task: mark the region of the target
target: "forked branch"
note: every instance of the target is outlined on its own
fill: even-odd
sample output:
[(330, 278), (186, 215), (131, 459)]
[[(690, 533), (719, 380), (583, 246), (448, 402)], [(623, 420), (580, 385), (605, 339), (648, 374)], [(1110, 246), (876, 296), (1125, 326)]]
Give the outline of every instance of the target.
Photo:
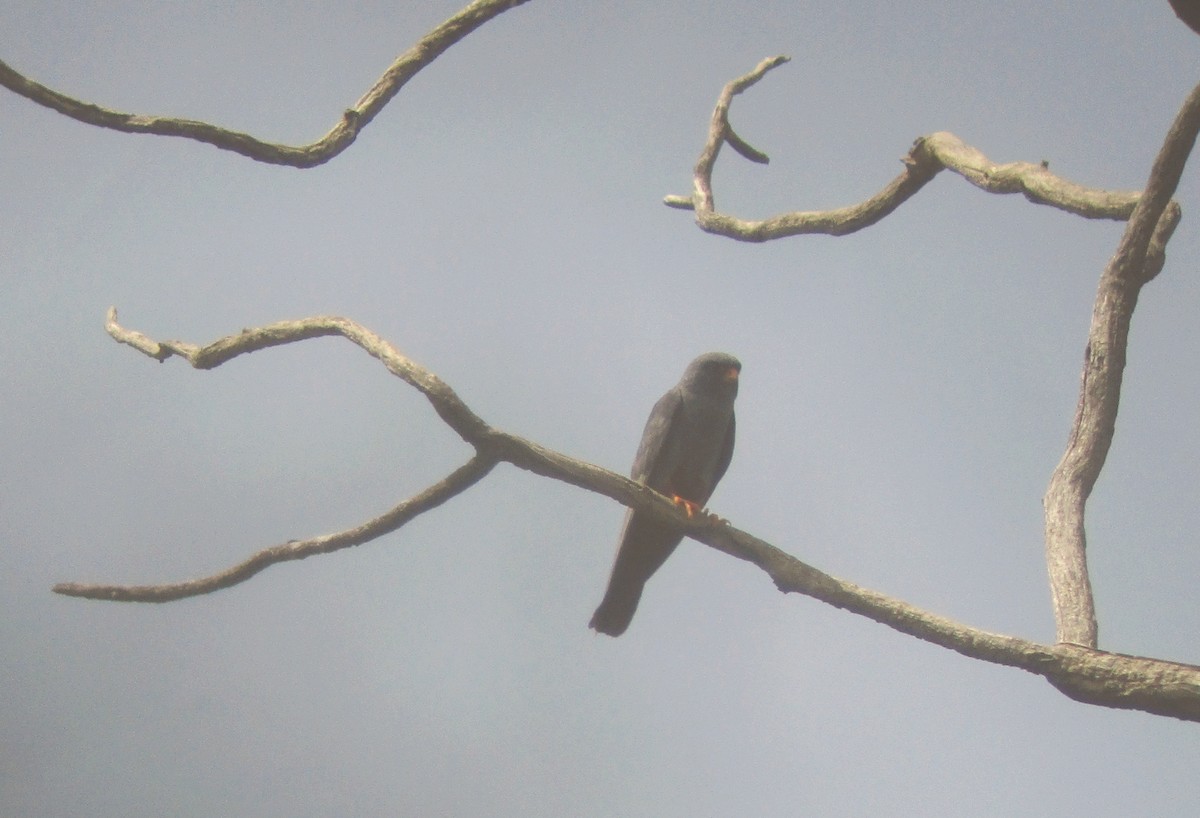
[(717, 211), (712, 186), (712, 175), (717, 157), (725, 143), (753, 162), (767, 163), (767, 155), (749, 146), (735, 133), (728, 119), (732, 99), (759, 81), (767, 72), (789, 61), (787, 57), (779, 56), (763, 60), (753, 71), (728, 83), (720, 94), (710, 122), (707, 140), (693, 172), (693, 192), (691, 196), (668, 195), (663, 202), (671, 207), (694, 210), (697, 224), (704, 231), (748, 242), (761, 242), (804, 234), (847, 235), (881, 221), (944, 169), (952, 170), (985, 191), (1001, 194), (1020, 193), (1033, 202), (1047, 205), (1089, 218), (1121, 220), (1128, 219), (1140, 195), (1136, 192), (1118, 192), (1083, 187), (1051, 173), (1045, 164), (1018, 162), (999, 165), (949, 132), (939, 132), (918, 138), (903, 161), (905, 169), (877, 194), (858, 204), (826, 211), (795, 211), (758, 221), (743, 220)]
[(307, 168), (328, 162), (352, 144), (361, 130), (377, 115), (408, 81), (450, 47), (496, 16), (529, 0), (477, 0), (435, 28), (395, 60), (370, 90), (360, 98), (322, 138), (308, 145), (295, 146), (266, 142), (250, 135), (194, 120), (119, 112), (73, 98), (29, 79), (0, 61), (0, 85), (39, 104), (85, 123), (123, 132), (189, 138), (266, 163)]
[(1101, 277), (1092, 316), (1081, 379), (1080, 396), (1065, 453), (1053, 473), (1044, 499), (1046, 554), (1059, 641), (1095, 648), (1098, 641), (1098, 630), (1086, 561), (1085, 504), (1103, 467), (1114, 436), (1132, 317), (1142, 286), (1154, 278), (1165, 265), (1165, 247), (1180, 219), (1180, 208), (1171, 200), (1200, 130), (1200, 86), (1196, 87), (1184, 102), (1153, 165), (1144, 195), (1133, 213), (1114, 254)]
[(1053, 474), (1044, 500), (1046, 557), (1059, 642), (1093, 650), (1098, 642), (1098, 631), (1086, 560), (1085, 505), (1112, 445), (1132, 314), (1142, 286), (1159, 274), (1165, 262), (1165, 247), (1180, 219), (1180, 207), (1171, 199), (1200, 129), (1200, 85), (1187, 98), (1168, 133), (1143, 193), (1123, 193), (1083, 187), (1051, 174), (1046, 165), (1021, 162), (998, 166), (951, 134), (942, 132), (919, 138), (904, 161), (905, 171), (874, 197), (851, 207), (819, 212), (792, 212), (761, 221), (744, 221), (716, 211), (711, 180), (716, 159), (725, 142), (752, 161), (766, 161), (765, 155), (746, 145), (728, 123), (731, 100), (788, 59), (777, 57), (762, 61), (753, 71), (725, 85), (710, 121), (708, 138), (694, 170), (692, 197), (667, 196), (667, 205), (694, 210), (698, 225), (706, 231), (741, 240), (758, 242), (808, 233), (847, 234), (881, 221), (943, 169), (955, 171), (985, 192), (1024, 194), (1028, 199), (1089, 218), (1127, 220), (1126, 230), (1100, 281), (1085, 356), (1080, 397), (1066, 451)]
[(159, 342), (118, 324), (115, 310), (110, 310), (106, 326), (112, 337), (159, 361), (176, 355), (198, 368), (208, 370), (245, 353), (322, 336), (339, 335), (353, 342), (426, 396), (439, 416), (477, 451), (470, 461), (440, 481), (377, 518), (345, 532), (267, 547), (240, 563), (211, 576), (184, 582), (136, 586), (65, 583), (53, 588), (58, 593), (101, 600), (162, 602), (207, 593), (244, 581), (270, 565), (357, 545), (395, 530), (416, 516), (450, 499), (487, 475), (496, 463), (503, 461), (532, 472), (595, 492), (673, 524), (698, 541), (753, 564), (767, 573), (781, 591), (800, 593), (869, 618), (907, 634), (981, 660), (1022, 669), (1045, 677), (1067, 695), (1085, 702), (1200, 721), (1200, 667), (1084, 649), (1070, 645), (1049, 646), (976, 629), (930, 613), (909, 604), (830, 576), (748, 533), (701, 516), (690, 517), (671, 500), (627, 478), (490, 427), (467, 407), (449, 386), (374, 333), (346, 318), (322, 317), (276, 323), (223, 338), (204, 347), (176, 341)]

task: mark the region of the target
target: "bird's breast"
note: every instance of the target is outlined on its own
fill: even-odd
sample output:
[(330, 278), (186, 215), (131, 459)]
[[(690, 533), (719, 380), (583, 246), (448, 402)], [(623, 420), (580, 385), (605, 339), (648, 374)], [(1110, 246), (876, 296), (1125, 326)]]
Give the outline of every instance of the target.
[(697, 402), (685, 407), (679, 420), (684, 424), (683, 434), (674, 436), (675, 450), (670, 457), (675, 466), (667, 476), (667, 484), (660, 491), (677, 495), (702, 505), (706, 503), (715, 486), (717, 468), (724, 446), (732, 411), (730, 406), (713, 405), (708, 402)]

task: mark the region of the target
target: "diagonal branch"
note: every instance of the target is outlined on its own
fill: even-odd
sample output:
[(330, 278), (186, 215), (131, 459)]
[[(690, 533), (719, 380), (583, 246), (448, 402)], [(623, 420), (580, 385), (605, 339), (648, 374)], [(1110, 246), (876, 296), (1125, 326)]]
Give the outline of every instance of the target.
[(803, 594), (857, 614), (923, 640), (984, 661), (1019, 668), (1044, 677), (1070, 698), (1102, 706), (1138, 710), (1200, 722), (1200, 667), (1149, 658), (1107, 653), (1064, 644), (1050, 646), (970, 627), (824, 573), (752, 535), (706, 517), (689, 517), (675, 503), (638, 482), (495, 429), (480, 419), (442, 381), (369, 330), (345, 318), (323, 317), (277, 323), (224, 338), (203, 347), (176, 341), (159, 342), (117, 324), (115, 310), (110, 310), (106, 325), (111, 337), (161, 361), (179, 355), (201, 370), (215, 367), (243, 353), (326, 335), (340, 335), (359, 345), (393, 373), (425, 394), (443, 420), (478, 450), (475, 456), (454, 473), (376, 519), (342, 533), (266, 548), (239, 564), (211, 576), (193, 581), (150, 586), (88, 585), (68, 582), (54, 587), (57, 593), (105, 600), (162, 602), (213, 591), (241, 582), (273, 564), (359, 544), (389, 532), (456, 495), (486, 476), (497, 462), (504, 461), (528, 471), (604, 495), (680, 528), (687, 536), (762, 568), (782, 592)]
[(137, 331), (124, 328), (117, 321), (117, 312), (114, 306), (106, 315), (106, 331), (117, 341), (128, 345), (161, 362), (172, 356), (184, 357), (195, 369), (212, 369), (235, 357), (271, 347), (323, 336), (339, 335), (349, 340), (380, 361), (391, 372), (423, 393), (443, 420), (466, 441), (478, 447), (491, 431), (490, 427), (469, 409), (441, 379), (405, 356), (383, 338), (349, 319), (333, 316), (321, 316), (293, 321), (284, 321), (258, 328), (244, 330), (239, 334), (222, 338), (204, 347), (178, 341), (158, 342)]
[(803, 594), (870, 619), (917, 638), (979, 660), (1020, 669), (1043, 677), (1067, 696), (1078, 701), (1112, 708), (1137, 710), (1192, 721), (1200, 721), (1200, 666), (1094, 650), (1068, 644), (1048, 645), (980, 630), (922, 610), (912, 605), (831, 576), (742, 531), (726, 527), (689, 530), (688, 535), (716, 549), (752, 563), (768, 574), (781, 592)]
[(345, 531), (304, 540), (292, 541), (262, 549), (244, 561), (212, 575), (193, 580), (155, 585), (135, 586), (65, 583), (54, 586), (53, 591), (63, 595), (102, 600), (134, 602), (166, 602), (206, 594), (238, 584), (249, 579), (271, 565), (327, 553), (362, 544), (396, 530), (412, 519), (458, 495), (487, 475), (496, 462), (479, 454), (446, 477), (374, 519)]
[(985, 191), (1000, 194), (1020, 193), (1034, 203), (1047, 205), (1088, 218), (1127, 220), (1140, 196), (1138, 192), (1117, 192), (1083, 187), (1051, 173), (1046, 165), (1021, 162), (998, 165), (951, 133), (938, 132), (917, 139), (903, 162), (906, 168), (876, 195), (856, 205), (825, 211), (796, 211), (758, 221), (743, 220), (717, 211), (712, 190), (712, 172), (723, 144), (728, 143), (738, 153), (755, 162), (766, 163), (766, 155), (746, 144), (733, 130), (728, 118), (732, 98), (760, 80), (767, 72), (789, 60), (780, 56), (763, 60), (753, 71), (727, 84), (718, 99), (710, 123), (707, 141), (694, 169), (692, 196), (667, 196), (663, 202), (671, 207), (694, 210), (698, 226), (707, 232), (749, 242), (761, 242), (803, 234), (847, 235), (872, 225), (886, 217), (944, 169), (951, 170)]
[(450, 47), (496, 16), (529, 0), (476, 0), (431, 31), (395, 60), (370, 90), (360, 98), (322, 138), (308, 145), (292, 146), (262, 141), (250, 135), (194, 120), (119, 112), (73, 98), (29, 79), (0, 61), (0, 85), (39, 104), (87, 124), (124, 132), (182, 137), (209, 144), (267, 163), (307, 168), (323, 164), (338, 155), (353, 143), (359, 132), (377, 115), (408, 81)]
[(1165, 246), (1180, 219), (1180, 208), (1171, 200), (1200, 129), (1200, 85), (1185, 100), (1156, 158), (1143, 196), (1130, 218), (1115, 253), (1101, 276), (1088, 335), (1079, 400), (1065, 453), (1053, 473), (1044, 499), (1046, 553), (1059, 641), (1095, 648), (1098, 634), (1086, 561), (1085, 504), (1103, 467), (1114, 436), (1132, 315), (1142, 286), (1155, 277), (1165, 264)]

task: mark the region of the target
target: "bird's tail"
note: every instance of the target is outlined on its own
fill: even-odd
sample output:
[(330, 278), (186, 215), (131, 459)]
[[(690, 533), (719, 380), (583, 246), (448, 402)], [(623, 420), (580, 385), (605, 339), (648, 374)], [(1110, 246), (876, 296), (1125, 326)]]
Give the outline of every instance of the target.
[(589, 627), (601, 633), (614, 637), (620, 636), (626, 631), (636, 611), (645, 582), (627, 581), (621, 583), (611, 582), (602, 601), (593, 614)]
[(616, 637), (625, 632), (635, 613), (646, 582), (662, 565), (683, 538), (673, 527), (638, 514), (630, 514), (627, 519), (604, 598), (592, 617), (590, 627), (599, 632)]

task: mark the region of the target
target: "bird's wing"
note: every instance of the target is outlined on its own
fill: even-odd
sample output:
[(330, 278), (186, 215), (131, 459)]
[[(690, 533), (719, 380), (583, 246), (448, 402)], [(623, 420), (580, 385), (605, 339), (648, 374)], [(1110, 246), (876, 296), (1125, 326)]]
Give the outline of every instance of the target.
[(682, 405), (682, 396), (677, 388), (673, 388), (661, 397), (654, 407), (647, 421), (631, 471), (631, 478), (652, 487), (666, 475), (655, 473), (661, 471), (662, 459), (661, 454), (668, 448), (667, 443), (672, 433), (678, 434), (678, 429), (682, 425), (676, 421)]
[(735, 437), (735, 416), (731, 414), (720, 454), (712, 480), (712, 487), (714, 488), (726, 472), (731, 462), (734, 447)]
[(1170, 4), (1179, 19), (1187, 25), (1194, 31), (1200, 34), (1200, 3), (1195, 0), (1170, 0)]

